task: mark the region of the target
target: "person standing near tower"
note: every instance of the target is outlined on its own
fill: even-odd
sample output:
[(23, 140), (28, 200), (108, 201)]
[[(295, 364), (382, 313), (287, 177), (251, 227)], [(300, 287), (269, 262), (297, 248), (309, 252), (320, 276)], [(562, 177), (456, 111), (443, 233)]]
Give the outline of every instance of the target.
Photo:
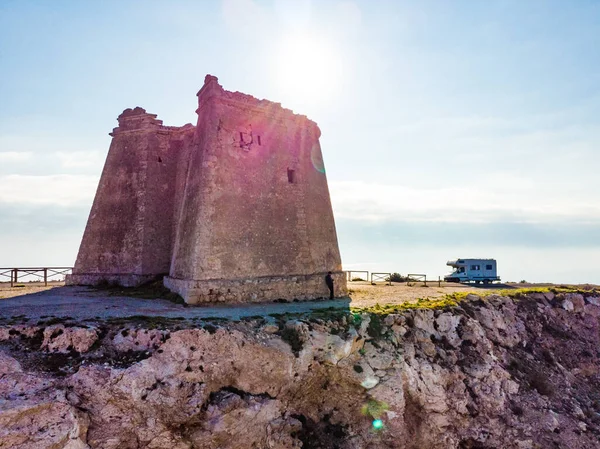
[(330, 298), (328, 299), (334, 299), (334, 282), (332, 276), (332, 272), (330, 271), (326, 274), (325, 281), (330, 292)]

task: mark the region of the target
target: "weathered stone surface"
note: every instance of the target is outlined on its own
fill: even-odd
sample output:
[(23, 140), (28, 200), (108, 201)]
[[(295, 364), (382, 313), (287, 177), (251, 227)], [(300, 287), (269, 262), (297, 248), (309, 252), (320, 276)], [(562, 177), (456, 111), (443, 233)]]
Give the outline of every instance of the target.
[(590, 296), (586, 298), (586, 302), (593, 305), (598, 306), (600, 307), (600, 297), (592, 296)]
[[(595, 305), (583, 294), (584, 307), (577, 314), (562, 309), (563, 298), (551, 306), (541, 305), (542, 297), (474, 299), (446, 311), (409, 311), (386, 317), (363, 314), (354, 326), (349, 314), (341, 319), (296, 319), (274, 325), (261, 323), (221, 323), (201, 329), (163, 330), (128, 327), (101, 329), (101, 348), (79, 354), (84, 360), (73, 375), (68, 369), (52, 375), (41, 363), (65, 355), (44, 350), (19, 349), (20, 342), (29, 342), (25, 329), (18, 335), (13, 332), (0, 353), (0, 447), (89, 448), (287, 448), (313, 447), (346, 449), (395, 447), (400, 449), (467, 448), (600, 448), (600, 398), (596, 387), (600, 381), (600, 324)], [(143, 347), (146, 359), (124, 364), (119, 352), (130, 354), (133, 348)], [(373, 419), (381, 419), (384, 429), (373, 431)], [(53, 325), (43, 331), (48, 335), (62, 328)], [(54, 348), (61, 350), (72, 338)]]
[(14, 325), (12, 326), (6, 326), (0, 327), (0, 341), (4, 341), (24, 337), (31, 338), (39, 331), (39, 327), (35, 326), (19, 325)]
[(45, 449), (50, 448), (73, 449), (86, 449), (90, 447), (86, 444), (88, 421), (87, 416), (64, 402), (36, 402), (28, 403), (13, 404), (10, 409), (0, 408), (0, 447), (19, 449)]
[(118, 351), (144, 351), (152, 349), (157, 349), (166, 339), (166, 337), (171, 334), (165, 330), (148, 329), (138, 328), (126, 328), (117, 333), (112, 340), (112, 346)]
[(583, 295), (576, 293), (565, 294), (566, 300), (570, 301), (573, 305), (573, 309), (575, 312), (579, 312), (583, 311), (583, 306), (584, 308), (585, 303)]
[(56, 388), (57, 381), (23, 371), (18, 361), (4, 353), (0, 351), (0, 447), (25, 449), (50, 448), (79, 449), (90, 448), (86, 443), (89, 420), (87, 414), (78, 410), (69, 403), (64, 391), (60, 387)]
[(92, 328), (72, 327), (67, 327), (60, 324), (46, 327), (43, 333), (44, 339), (41, 347), (51, 352), (60, 352), (65, 353), (73, 350), (82, 353), (87, 352), (93, 344), (97, 341), (98, 337), (97, 330)]
[(566, 299), (562, 301), (562, 308), (568, 311), (573, 311), (574, 309), (574, 305), (572, 301), (568, 299)]
[(118, 118), (119, 126), (110, 134), (113, 138), (72, 275), (66, 280), (72, 284), (116, 284), (131, 286), (164, 277), (164, 286), (182, 296), (188, 303), (215, 302), (260, 302), (281, 299), (312, 299), (330, 296), (324, 278), (328, 271), (333, 272), (336, 296), (347, 295), (345, 275), (342, 271), (336, 232), (319, 140), (320, 130), (314, 122), (275, 103), (224, 90), (215, 77), (208, 75), (198, 95), (198, 126), (169, 127), (142, 108), (126, 109)]
[(7, 374), (20, 373), (22, 372), (21, 366), (17, 360), (12, 357), (1, 351), (0, 352), (0, 377)]

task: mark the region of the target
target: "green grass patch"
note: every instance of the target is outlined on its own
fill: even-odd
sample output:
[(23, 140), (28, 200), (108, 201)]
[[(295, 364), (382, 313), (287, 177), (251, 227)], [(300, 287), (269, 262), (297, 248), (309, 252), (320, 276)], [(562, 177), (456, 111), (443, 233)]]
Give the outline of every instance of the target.
[(365, 313), (375, 315), (386, 315), (396, 313), (400, 313), (407, 310), (424, 309), (442, 309), (457, 306), (467, 295), (456, 298), (452, 295), (447, 295), (446, 297), (433, 299), (419, 299), (415, 302), (407, 302), (399, 304), (377, 304), (371, 307), (359, 308), (351, 308), (351, 312), (355, 315)]
[(555, 294), (576, 293), (587, 295), (598, 291), (597, 288), (586, 289), (576, 286), (561, 285), (561, 286), (531, 287), (512, 289), (505, 289), (492, 292), (495, 294), (512, 298), (519, 298), (534, 293), (548, 293), (550, 292)]
[(450, 308), (458, 306), (461, 302), (465, 301), (468, 295), (475, 295), (484, 300), (491, 295), (498, 295), (518, 299), (533, 293), (544, 293), (551, 292), (555, 294), (568, 293), (578, 293), (586, 295), (600, 293), (600, 290), (596, 288), (590, 289), (585, 289), (575, 286), (566, 286), (561, 286), (537, 287), (530, 288), (495, 290), (484, 292), (458, 292), (446, 295), (440, 298), (421, 298), (414, 302), (407, 302), (399, 304), (376, 304), (373, 306), (361, 308), (359, 307), (351, 307), (350, 310), (357, 323), (356, 317), (362, 314), (385, 315), (397, 313), (401, 313), (408, 310), (427, 309), (433, 310)]

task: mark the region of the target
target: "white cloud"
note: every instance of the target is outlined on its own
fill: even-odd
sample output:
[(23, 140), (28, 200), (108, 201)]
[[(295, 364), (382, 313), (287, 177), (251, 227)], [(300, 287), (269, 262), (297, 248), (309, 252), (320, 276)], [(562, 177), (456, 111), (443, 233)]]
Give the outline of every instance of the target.
[(0, 203), (27, 204), (50, 204), (60, 206), (69, 206), (85, 204), (91, 204), (98, 184), (98, 176), (58, 174), (58, 175), (34, 176), (13, 174), (0, 176)]
[(565, 220), (580, 223), (592, 223), (600, 221), (600, 206), (591, 196), (574, 199), (571, 195), (552, 190), (530, 193), (535, 186), (530, 180), (507, 177), (490, 177), (486, 183), (475, 186), (464, 185), (427, 189), (401, 185), (370, 183), (358, 181), (344, 182), (329, 182), (333, 206), (337, 218), (368, 221), (415, 221), (485, 223), (494, 222), (507, 222), (545, 223)]
[(0, 152), (0, 162), (21, 162), (29, 160), (32, 156), (31, 152), (6, 151), (4, 152)]
[(57, 152), (56, 154), (60, 161), (62, 168), (77, 168), (100, 167), (102, 166), (105, 158), (105, 153), (98, 151), (76, 151), (72, 152)]

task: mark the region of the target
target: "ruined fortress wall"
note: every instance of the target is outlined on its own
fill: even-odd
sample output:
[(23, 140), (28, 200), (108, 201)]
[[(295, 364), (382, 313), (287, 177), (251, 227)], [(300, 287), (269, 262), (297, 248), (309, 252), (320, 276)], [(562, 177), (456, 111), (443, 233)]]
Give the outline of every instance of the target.
[(205, 110), (204, 114), (199, 113), (199, 117), (192, 145), (185, 157), (185, 163), (180, 172), (184, 177), (180, 185), (180, 200), (181, 204), (177, 218), (171, 265), (170, 276), (180, 279), (188, 278), (192, 273), (202, 270), (202, 261), (199, 255), (209, 248), (199, 248), (200, 242), (208, 240), (207, 232), (211, 232), (206, 224), (210, 218), (210, 213), (206, 206), (208, 197), (213, 193), (209, 188), (211, 172), (208, 167), (217, 163), (216, 157), (201, 149), (205, 147), (204, 140), (208, 129), (219, 125), (210, 112)]
[(193, 134), (193, 127), (185, 129), (163, 127), (162, 122), (139, 107), (134, 110), (126, 110), (119, 118), (119, 127), (113, 130), (113, 138), (82, 241), (70, 283), (93, 284), (104, 281), (113, 282), (123, 285), (135, 285), (169, 272), (172, 252), (174, 219), (175, 179), (178, 161), (182, 148), (185, 134)]
[(193, 135), (193, 126), (191, 129), (181, 130), (159, 130), (155, 136), (148, 139), (150, 144), (147, 150), (147, 167), (146, 204), (144, 212), (145, 222), (143, 244), (142, 269), (144, 273), (161, 274), (167, 274), (170, 270), (176, 220), (175, 213), (177, 206), (177, 200), (180, 196), (177, 190), (177, 177), (180, 157), (185, 153)]
[(243, 302), (288, 299), (311, 299), (329, 295), (323, 278), (329, 270), (334, 274), (337, 296), (347, 294), (319, 140), (320, 131), (315, 123), (274, 103), (223, 89), (216, 78), (209, 75), (198, 95), (198, 126), (168, 127), (141, 108), (127, 109), (118, 118), (119, 126), (112, 131), (113, 139), (73, 272), (66, 282), (73, 284), (95, 284), (106, 281), (130, 287), (168, 273), (163, 282), (167, 287), (183, 296), (188, 303), (212, 301)]
[(197, 135), (198, 149), (190, 158), (190, 172), (196, 176), (188, 176), (184, 194), (184, 204), (170, 278), (166, 278), (165, 285), (181, 294), (188, 302), (266, 300), (289, 297), (310, 298), (326, 296), (328, 292), (323, 280), (327, 271), (335, 271), (341, 295), (345, 292), (334, 222), (319, 143), (320, 131), (315, 123), (276, 104), (241, 94), (224, 91), (214, 77), (207, 77), (207, 82), (198, 95), (199, 99)]

